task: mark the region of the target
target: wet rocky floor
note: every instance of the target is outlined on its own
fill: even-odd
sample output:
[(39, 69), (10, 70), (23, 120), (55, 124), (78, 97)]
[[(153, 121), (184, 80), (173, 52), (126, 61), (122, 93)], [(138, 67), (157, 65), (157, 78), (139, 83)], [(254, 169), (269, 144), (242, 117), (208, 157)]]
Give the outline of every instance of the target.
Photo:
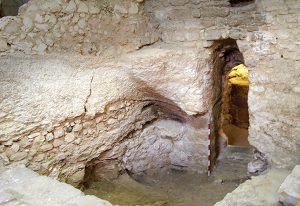
[(112, 204), (122, 206), (211, 206), (223, 199), (226, 194), (232, 191), (241, 183), (248, 179), (247, 170), (247, 164), (251, 159), (251, 150), (244, 148), (230, 148), (228, 147), (220, 157), (218, 162), (211, 177), (209, 177), (205, 174), (196, 174), (172, 168), (166, 168), (162, 169), (159, 175), (140, 175), (133, 178), (126, 174), (122, 175), (117, 179), (112, 181), (104, 180), (103, 181), (90, 183), (89, 188), (85, 189), (85, 194), (94, 195), (111, 202)]

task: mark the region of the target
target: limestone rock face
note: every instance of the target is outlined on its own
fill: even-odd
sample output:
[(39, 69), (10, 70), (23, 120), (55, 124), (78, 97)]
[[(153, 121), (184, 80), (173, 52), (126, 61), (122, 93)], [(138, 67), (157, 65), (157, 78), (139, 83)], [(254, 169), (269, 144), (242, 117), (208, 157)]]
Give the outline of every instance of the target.
[(8, 50), (8, 47), (7, 43), (4, 39), (0, 39), (0, 52), (4, 52), (4, 51)]
[(278, 189), (282, 183), (289, 173), (289, 171), (283, 170), (270, 170), (267, 174), (255, 177), (251, 177), (253, 178), (243, 183), (236, 189), (232, 192), (226, 195), (223, 200), (215, 204), (215, 206), (237, 206), (241, 205), (254, 206), (264, 206), (279, 205), (279, 198), (277, 193)]
[[(208, 117), (217, 98), (216, 94), (220, 89), (217, 84), (216, 76), (220, 71), (215, 71), (220, 64), (215, 59), (214, 46), (216, 42), (230, 38), (236, 41), (248, 67), (250, 84), (248, 101), (250, 121), (249, 134), (249, 143), (265, 154), (270, 166), (291, 168), (300, 163), (299, 129), (300, 121), (299, 104), (300, 81), (299, 58), (299, 1), (289, 1), (258, 0), (246, 6), (232, 8), (228, 0), (220, 1), (178, 0), (174, 1), (154, 0), (95, 1), (31, 0), (21, 8), (19, 16), (0, 18), (0, 50), (1, 54), (0, 85), (0, 167), (18, 164), (24, 164), (41, 173), (65, 180), (90, 165), (113, 158), (120, 164), (124, 163), (124, 155), (129, 154), (130, 168), (139, 171), (142, 167), (130, 163), (139, 163), (137, 156), (129, 153), (136, 149), (133, 144), (127, 152), (126, 140), (135, 138), (137, 145), (148, 135), (146, 128), (150, 131), (159, 126), (156, 139), (159, 150), (167, 156), (160, 164), (170, 163), (178, 165), (186, 165), (197, 164), (199, 170), (204, 170), (207, 164), (204, 152), (203, 140), (207, 139), (202, 130), (207, 127)], [(174, 127), (160, 122), (166, 119), (191, 134), (190, 140), (178, 130), (178, 134), (166, 133), (165, 129)], [(195, 145), (187, 144), (187, 149), (176, 143), (170, 150), (170, 141), (163, 136), (171, 135), (170, 139), (178, 138), (183, 141), (192, 140)], [(201, 150), (189, 161), (185, 161), (188, 155), (176, 155), (179, 150), (194, 151), (196, 147)], [(149, 157), (154, 147), (143, 144)], [(15, 52), (29, 54), (30, 56), (18, 56)], [(83, 175), (74, 175), (77, 181)], [(33, 53), (46, 56), (32, 56)], [(119, 149), (112, 150), (118, 145)]]
[(289, 206), (290, 205), (296, 205), (300, 200), (300, 165), (297, 165), (290, 174), (289, 174), (280, 187), (278, 191), (279, 197), (280, 202), (282, 202), (284, 206), (285, 205)]
[(300, 78), (299, 69), (299, 49), (294, 43), (299, 41), (299, 31), (296, 27), (299, 23), (299, 13), (295, 11), (299, 9), (299, 2), (291, 1), (271, 1), (256, 1), (250, 5), (238, 7), (230, 7), (228, 1), (178, 1), (170, 2), (164, 1), (150, 0), (145, 2), (145, 8), (160, 25), (163, 41), (170, 44), (199, 45), (203, 47), (210, 47), (214, 41), (229, 38), (235, 39), (245, 59), (246, 66), (250, 69), (249, 74), (250, 84), (248, 98), (250, 124), (249, 131), (249, 143), (266, 155), (270, 165), (292, 169), (296, 164), (300, 164), (299, 128), (300, 122), (299, 104), (300, 106), (299, 91)]
[(127, 150), (123, 158), (124, 166), (127, 170), (131, 171), (135, 174), (148, 170), (158, 170), (166, 165), (177, 167), (182, 169), (186, 168), (191, 171), (204, 172), (206, 168), (203, 168), (200, 163), (207, 155), (206, 149), (207, 145), (207, 140), (197, 138), (205, 136), (207, 132), (206, 129), (198, 130), (180, 123), (167, 120), (162, 120), (154, 123), (150, 126), (144, 129), (138, 138), (125, 142)]
[[(282, 2), (275, 5), (268, 1), (261, 1), (259, 4), (262, 10), (273, 7), (272, 11), (268, 12), (269, 21), (266, 23), (275, 29), (272, 32), (265, 31), (261, 27), (259, 32), (252, 34), (255, 41), (252, 45), (252, 49), (247, 49), (244, 53), (245, 58), (251, 69), (249, 73), (249, 79), (250, 83), (248, 100), (250, 121), (249, 136), (249, 140), (250, 144), (255, 146), (260, 151), (265, 154), (273, 166), (292, 169), (295, 165), (300, 164), (300, 141), (299, 137), (300, 113), (299, 107), (300, 103), (299, 94), (297, 88), (300, 83), (300, 76), (299, 63), (299, 49), (292, 51), (284, 52), (286, 47), (291, 44), (297, 37), (299, 31), (297, 30), (297, 34), (293, 35), (294, 27), (287, 22), (281, 20), (283, 16), (287, 17), (291, 14), (286, 14), (282, 16), (276, 13), (292, 7), (292, 2), (283, 3)], [(280, 31), (276, 30), (284, 24), (284, 29)], [(283, 33), (288, 34), (288, 39)]]
[[(92, 88), (93, 91), (87, 103), (88, 113), (92, 114), (100, 112), (104, 109), (105, 101), (109, 101), (117, 96), (128, 95), (133, 96), (137, 95), (135, 99), (143, 96), (149, 100), (160, 99), (169, 103), (175, 103), (188, 114), (204, 113), (208, 111), (209, 102), (212, 97), (211, 93), (207, 92), (213, 81), (209, 80), (209, 69), (207, 66), (200, 67), (196, 64), (203, 58), (197, 56), (198, 52), (184, 49), (176, 51), (176, 48), (164, 49), (149, 48), (128, 55), (122, 56), (119, 65), (111, 65), (107, 64), (106, 67), (100, 69), (94, 73)], [(107, 87), (102, 89), (95, 89), (98, 87), (103, 87), (103, 82), (107, 84)], [(196, 101), (201, 98), (207, 98), (208, 101)], [(115, 89), (113, 90), (110, 88), (119, 88), (119, 90)], [(111, 76), (116, 76), (111, 80)], [(208, 75), (200, 75), (207, 73)], [(186, 87), (187, 83), (190, 86)], [(204, 91), (201, 94), (200, 90)], [(176, 89), (176, 95), (174, 92)]]
[[(23, 163), (42, 174), (46, 174), (56, 178), (61, 178), (71, 183), (80, 183), (79, 179), (84, 177), (82, 172), (86, 166), (113, 158), (121, 165), (129, 168), (134, 172), (170, 165), (182, 166), (190, 170), (205, 171), (207, 163), (206, 159), (207, 149), (206, 145), (208, 116), (209, 106), (213, 96), (210, 92), (213, 84), (209, 77), (210, 73), (208, 66), (200, 67), (198, 63), (201, 59), (196, 50), (192, 50), (168, 48), (147, 48), (140, 52), (125, 55), (118, 59), (112, 59), (108, 63), (93, 57), (74, 58), (52, 56), (36, 57), (24, 57), (17, 55), (0, 57), (2, 63), (1, 72), (1, 124), (0, 141), (7, 145), (1, 149), (9, 161), (1, 160), (3, 165), (17, 165)], [(146, 155), (144, 161), (152, 164), (141, 166), (137, 144), (145, 146)], [(13, 142), (20, 145), (15, 153), (11, 152)], [(152, 162), (152, 153), (156, 153), (157, 163)], [(164, 160), (157, 156), (159, 154), (167, 156)], [(157, 143), (153, 145), (151, 141), (152, 136)], [(160, 120), (170, 119), (166, 122)]]
[(107, 201), (99, 199), (94, 196), (85, 196), (80, 190), (76, 189), (69, 185), (64, 183), (61, 183), (48, 177), (40, 176), (36, 173), (24, 167), (16, 167), (18, 168), (11, 169), (4, 171), (0, 172), (0, 204), (7, 205), (22, 205), (35, 206), (42, 205), (49, 206), (53, 205), (84, 206), (111, 206), (111, 204)]

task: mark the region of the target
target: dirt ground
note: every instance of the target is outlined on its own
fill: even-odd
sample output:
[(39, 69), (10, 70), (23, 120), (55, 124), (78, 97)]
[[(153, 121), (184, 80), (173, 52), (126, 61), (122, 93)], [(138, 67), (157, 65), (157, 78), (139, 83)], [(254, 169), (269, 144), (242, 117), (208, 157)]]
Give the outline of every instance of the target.
[(205, 174), (196, 174), (172, 168), (165, 168), (161, 170), (159, 174), (153, 175), (146, 174), (134, 177), (135, 180), (126, 174), (120, 176), (117, 180), (111, 181), (104, 180), (100, 182), (93, 182), (84, 192), (89, 195), (95, 195), (103, 199), (109, 200), (112, 204), (122, 206), (211, 206), (222, 199), (228, 193), (232, 191), (241, 183), (248, 179), (247, 170), (247, 164), (251, 159), (251, 149), (247, 148), (241, 148), (227, 147), (225, 151), (222, 153), (211, 177), (209, 177)]

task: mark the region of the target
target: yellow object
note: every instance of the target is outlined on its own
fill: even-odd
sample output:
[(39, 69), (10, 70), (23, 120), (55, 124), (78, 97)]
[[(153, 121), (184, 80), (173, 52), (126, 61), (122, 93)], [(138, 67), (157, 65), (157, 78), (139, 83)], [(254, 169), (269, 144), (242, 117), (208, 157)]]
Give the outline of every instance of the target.
[(249, 86), (248, 74), (248, 70), (244, 64), (240, 64), (240, 65), (233, 67), (229, 73), (228, 78), (229, 76), (229, 82), (232, 84), (243, 86)]

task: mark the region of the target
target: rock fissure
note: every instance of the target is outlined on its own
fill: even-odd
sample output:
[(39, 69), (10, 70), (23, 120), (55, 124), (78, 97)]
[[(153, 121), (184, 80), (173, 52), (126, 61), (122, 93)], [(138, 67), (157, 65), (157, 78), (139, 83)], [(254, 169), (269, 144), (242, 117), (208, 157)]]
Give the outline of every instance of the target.
[(84, 110), (85, 114), (87, 111), (87, 107), (88, 101), (90, 97), (92, 94), (92, 85), (94, 77), (94, 71), (90, 81), (89, 93), (86, 98), (84, 104)]
[(137, 51), (143, 49), (144, 47), (148, 47), (154, 45), (162, 40), (159, 38), (153, 42), (148, 43), (141, 45), (140, 44), (136, 50)]

